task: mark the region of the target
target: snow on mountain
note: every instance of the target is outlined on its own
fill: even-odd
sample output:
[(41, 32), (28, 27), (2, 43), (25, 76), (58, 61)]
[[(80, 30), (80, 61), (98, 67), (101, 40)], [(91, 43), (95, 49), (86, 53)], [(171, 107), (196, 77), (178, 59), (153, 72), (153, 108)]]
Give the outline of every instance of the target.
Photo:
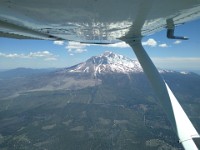
[(114, 72), (120, 73), (139, 72), (143, 72), (142, 68), (139, 63), (138, 61), (130, 59), (124, 56), (112, 53), (113, 52), (106, 52), (98, 56), (94, 56), (84, 62), (66, 69), (65, 71), (70, 72), (81, 72), (92, 73), (95, 75), (103, 73), (107, 73)]
[[(71, 67), (66, 68), (61, 71), (59, 71), (60, 74), (68, 72), (77, 73), (92, 73), (95, 77), (97, 74), (114, 73), (126, 73), (124, 74), (133, 73), (138, 73), (143, 72), (143, 70), (140, 64), (137, 60), (133, 60), (124, 56), (107, 51), (102, 54), (98, 56), (94, 56), (90, 58), (86, 61)], [(163, 74), (168, 73), (174, 73), (177, 71), (162, 69), (158, 69), (159, 73)], [(185, 74), (185, 75), (190, 73), (184, 72), (180, 72), (178, 73)]]

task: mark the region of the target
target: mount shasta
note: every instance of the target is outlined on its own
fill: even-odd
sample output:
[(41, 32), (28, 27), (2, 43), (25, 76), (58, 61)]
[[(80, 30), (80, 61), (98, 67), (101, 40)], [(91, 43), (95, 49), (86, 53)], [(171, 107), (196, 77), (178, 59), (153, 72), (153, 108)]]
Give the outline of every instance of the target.
[(135, 60), (135, 61), (121, 55), (118, 55), (111, 52), (106, 52), (99, 56), (94, 56), (84, 62), (74, 66), (66, 69), (66, 71), (71, 72), (79, 72), (92, 73), (96, 76), (97, 74), (112, 73), (123, 73), (138, 72), (142, 72), (142, 69), (138, 61)]

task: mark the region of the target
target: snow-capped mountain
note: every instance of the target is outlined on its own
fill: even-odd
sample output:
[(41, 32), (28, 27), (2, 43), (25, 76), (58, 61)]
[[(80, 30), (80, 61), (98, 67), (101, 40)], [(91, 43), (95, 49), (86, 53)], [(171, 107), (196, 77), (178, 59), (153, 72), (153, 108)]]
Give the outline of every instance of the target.
[(121, 55), (112, 53), (113, 52), (106, 52), (98, 56), (94, 56), (84, 62), (66, 69), (65, 71), (70, 72), (79, 72), (92, 73), (95, 75), (99, 74), (115, 72), (118, 73), (124, 73), (137, 72), (141, 72), (143, 71), (138, 61), (134, 60), (131, 59)]

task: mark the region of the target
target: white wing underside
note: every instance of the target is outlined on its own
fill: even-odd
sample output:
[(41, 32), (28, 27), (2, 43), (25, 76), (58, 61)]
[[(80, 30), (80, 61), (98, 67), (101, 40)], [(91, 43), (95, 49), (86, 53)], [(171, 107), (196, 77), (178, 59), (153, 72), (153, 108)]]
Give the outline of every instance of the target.
[(194, 0), (162, 0), (164, 1), (156, 0), (116, 0), (33, 0), (29, 1), (25, 0), (4, 0), (0, 2), (0, 37), (7, 37), (23, 39), (37, 39), (60, 40), (67, 40), (84, 42), (89, 43), (112, 43), (117, 42), (122, 38), (133, 38), (148, 35), (166, 28), (166, 19), (173, 19), (175, 25), (181, 24), (198, 18), (200, 15), (200, 1)]

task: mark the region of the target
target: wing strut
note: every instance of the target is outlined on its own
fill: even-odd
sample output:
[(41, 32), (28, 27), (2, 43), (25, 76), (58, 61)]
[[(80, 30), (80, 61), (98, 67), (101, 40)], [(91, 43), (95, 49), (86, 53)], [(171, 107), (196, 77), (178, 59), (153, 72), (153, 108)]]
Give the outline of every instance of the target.
[(179, 138), (179, 141), (183, 146), (185, 150), (198, 150), (198, 149), (193, 140), (193, 138), (198, 138), (200, 137), (196, 130), (192, 124), (184, 111), (172, 92), (165, 81), (163, 80), (155, 66), (146, 52), (141, 43), (141, 38), (137, 38), (139, 39), (127, 40), (126, 39), (126, 43), (127, 43), (131, 46), (137, 57), (152, 86), (155, 91), (157, 95), (159, 100), (159, 104), (161, 105), (168, 117), (171, 123), (173, 128), (177, 134)]

